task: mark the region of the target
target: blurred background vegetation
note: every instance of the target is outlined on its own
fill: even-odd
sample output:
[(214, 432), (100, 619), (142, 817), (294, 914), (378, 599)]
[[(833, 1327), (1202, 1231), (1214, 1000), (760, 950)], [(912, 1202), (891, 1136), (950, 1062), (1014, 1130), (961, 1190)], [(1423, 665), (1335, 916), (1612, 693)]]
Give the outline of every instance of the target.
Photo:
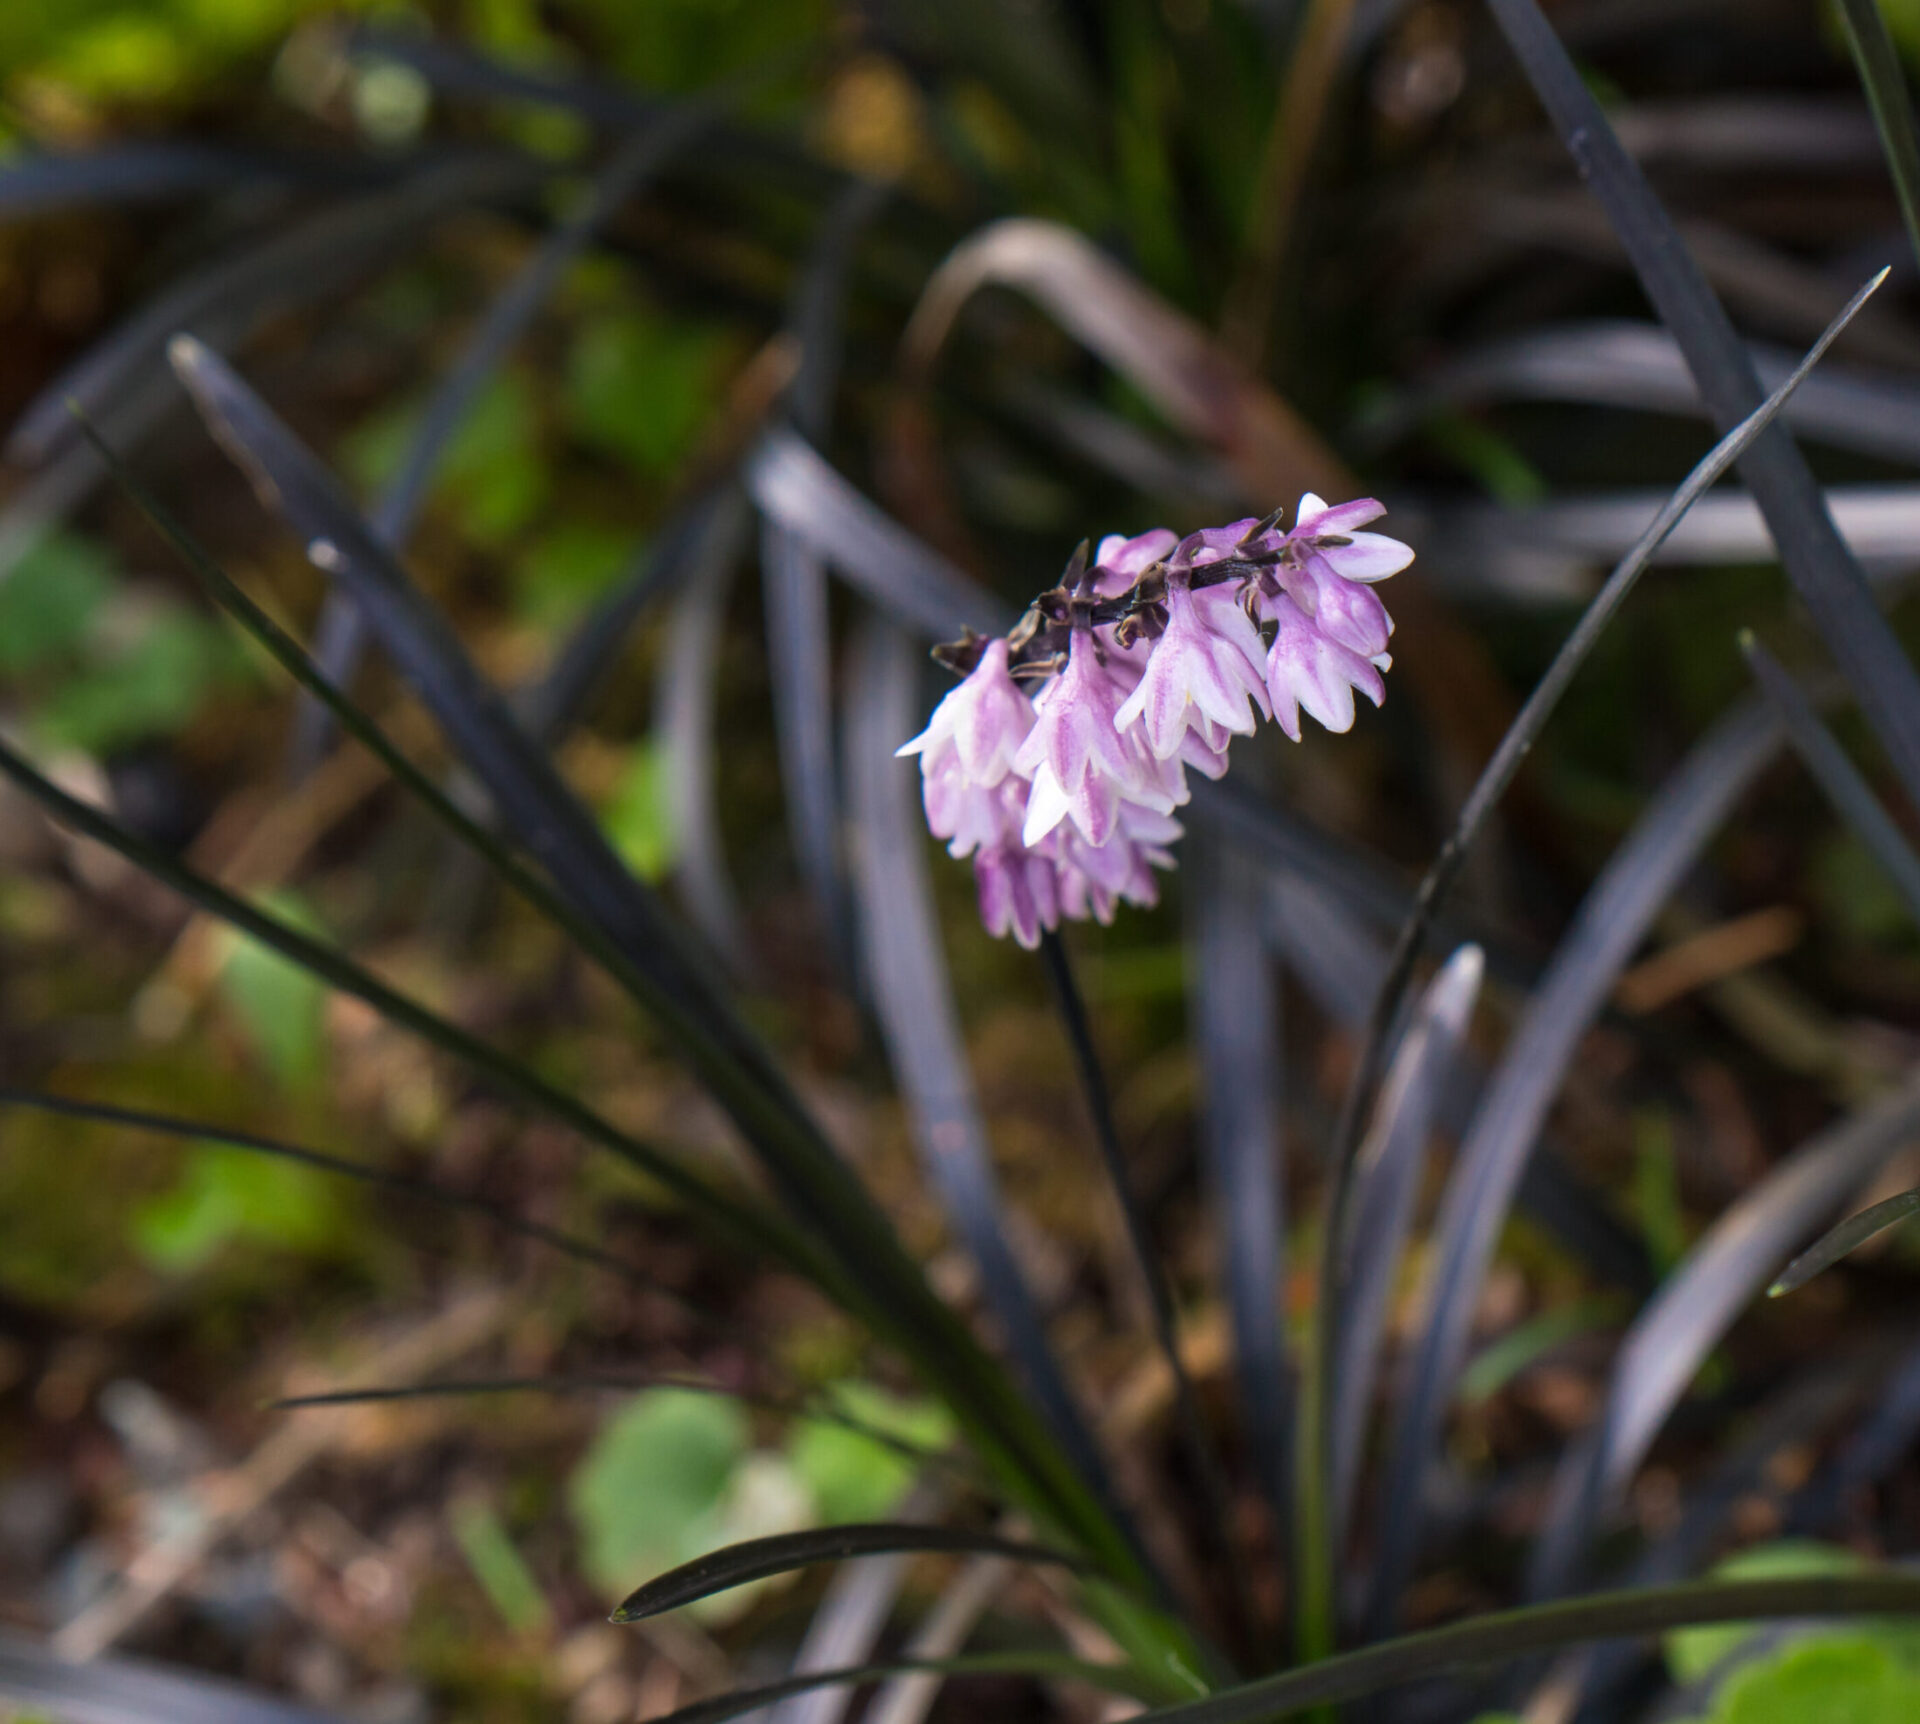
[[(0, 725), (57, 779), (584, 1091), (621, 1124), (733, 1166), (721, 1118), (604, 981), (454, 859), (355, 749), (317, 750), (288, 690), (232, 633), (63, 419), (69, 391), (251, 592), (309, 636), (323, 584), (185, 411), (157, 343), (203, 324), (371, 508), (403, 470), (436, 389), (628, 133), (696, 96), (714, 115), (618, 203), (476, 382), (405, 539), (407, 562), (494, 679), (523, 694), (631, 596), (606, 672), (549, 739), (633, 869), (675, 891), (944, 1292), (978, 1290), (915, 1166), (910, 1126), (795, 843), (750, 535), (698, 512), (771, 420), (797, 416), (797, 298), (827, 262), (845, 274), (841, 357), (809, 432), (854, 481), (1014, 604), (1050, 582), (1080, 537), (1241, 515), (1229, 427), (1197, 436), (1155, 389), (1156, 323), (1087, 351), (1048, 289), (982, 294), (924, 396), (901, 384), (900, 336), (941, 258), (996, 217), (1039, 216), (1078, 232), (1214, 341), (1231, 377), (1264, 379), (1422, 557), (1387, 597), (1401, 622), (1390, 701), (1344, 737), (1247, 747), (1241, 765), (1346, 866), (1404, 889), (1599, 574), (1713, 437), (1672, 363), (1606, 343), (1658, 327), (1487, 19), (1467, 0), (547, 0), (317, 6), (301, 0), (9, 0), (0, 22), (0, 423), (15, 426), (0, 505)], [(376, 1718), (623, 1720), (788, 1662), (819, 1598), (812, 1583), (736, 1593), (643, 1634), (602, 1620), (638, 1578), (739, 1536), (893, 1512), (917, 1486), (898, 1452), (836, 1424), (766, 1411), (769, 1369), (921, 1443), (946, 1439), (946, 1416), (813, 1293), (704, 1252), (653, 1190), (477, 1092), (414, 1044), (0, 793), (0, 1063), (8, 1079), (341, 1147), (638, 1256), (677, 1297), (643, 1293), (420, 1202), (228, 1149), (11, 1112), (0, 1118), (0, 1619), (82, 1638), (129, 1562), (188, 1528), (208, 1549), (110, 1642)], [(1585, 1255), (1536, 1210), (1509, 1227), (1454, 1434), (1455, 1530), (1410, 1601), (1420, 1621), (1506, 1600), (1555, 1454), (1593, 1419), (1612, 1347), (1641, 1297), (1789, 1148), (1911, 1063), (1920, 1030), (1920, 947), (1908, 907), (1795, 769), (1777, 767), (1689, 880), (1656, 939), (1691, 956), (1631, 973), (1570, 1074), (1554, 1137)], [(1920, 568), (1920, 321), (1893, 189), (1838, 29), (1824, 10), (1782, 0), (1568, 0), (1551, 14), (1748, 336), (1797, 352), (1876, 266), (1897, 274), (1834, 353), (1842, 392), (1802, 430), (1876, 569)], [(1465, 894), (1499, 959), (1480, 1044), (1489, 1055), (1589, 883), (1682, 753), (1745, 687), (1737, 627), (1805, 662), (1807, 637), (1756, 524), (1725, 513), (1648, 580), (1568, 698)], [(934, 862), (958, 1001), (1022, 1255), (1135, 1497), (1192, 1512), (1158, 1373), (1039, 970), (978, 931), (965, 869)], [(1759, 1544), (1790, 1568), (1913, 1551), (1920, 1497), (1911, 1436), (1809, 1544), (1782, 1544), (1787, 1500), (1890, 1382), (1911, 1399), (1913, 1252), (1901, 1241), (1732, 1330), (1639, 1479), (1615, 1539), (1656, 1539), (1750, 1422), (1848, 1346), (1879, 1349), (1733, 1500), (1709, 1554)], [(1190, 869), (1159, 908), (1074, 938), (1127, 1141), (1211, 1409), (1229, 1401), (1217, 1252), (1197, 1172)], [(1282, 939), (1289, 1315), (1310, 1307), (1316, 1180), (1355, 1036)], [(296, 1389), (433, 1377), (581, 1379), (568, 1391), (273, 1415), (261, 1402)], [(1911, 1640), (1874, 1632), (1790, 1652), (1853, 1664), (1779, 1677), (1871, 1688), (1886, 1719), (1908, 1715)], [(942, 1715), (1047, 1716), (1083, 1704), (1015, 1678), (941, 1699)], [(389, 670), (367, 662), (359, 692), (423, 762), (449, 764)], [(1283, 1566), (1235, 1451), (1260, 1607), (1278, 1620)], [(623, 1371), (695, 1375), (739, 1397), (593, 1385)], [(1747, 1722), (1797, 1714), (1706, 1687), (1698, 1705)], [(1884, 8), (1903, 52), (1920, 55), (1920, 4)], [(1700, 1679), (1719, 1654), (1676, 1641), (1670, 1673)], [(118, 373), (91, 398), (82, 369), (126, 339)], [(239, 1481), (245, 1514), (208, 1507), (208, 1474)], [(494, 178), (469, 192), (420, 189), (479, 161)]]

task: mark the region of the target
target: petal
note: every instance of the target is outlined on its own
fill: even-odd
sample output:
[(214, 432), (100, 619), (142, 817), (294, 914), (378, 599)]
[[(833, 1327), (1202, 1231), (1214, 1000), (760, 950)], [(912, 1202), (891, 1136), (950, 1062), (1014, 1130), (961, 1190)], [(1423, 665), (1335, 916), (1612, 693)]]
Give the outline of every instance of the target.
[(1318, 627), (1333, 640), (1366, 658), (1385, 650), (1392, 629), (1391, 620), (1377, 595), (1369, 587), (1340, 579), (1322, 552), (1314, 551), (1306, 558), (1303, 573), (1313, 583), (1316, 602), (1311, 612)]
[(1095, 589), (1100, 596), (1115, 596), (1131, 587), (1144, 571), (1170, 554), (1180, 542), (1177, 534), (1166, 528), (1157, 528), (1131, 538), (1111, 534), (1100, 541), (1096, 555), (1099, 572)]
[(1043, 764), (1033, 778), (1021, 834), (1021, 841), (1030, 848), (1041, 842), (1067, 817), (1069, 804), (1067, 794), (1049, 767)]
[(1390, 577), (1407, 567), (1414, 558), (1415, 552), (1402, 542), (1383, 535), (1365, 532), (1350, 534), (1351, 543), (1342, 546), (1326, 545), (1317, 548), (1344, 580), (1369, 583)]
[[(1311, 524), (1316, 535), (1334, 534), (1341, 535), (1349, 534), (1386, 514), (1385, 506), (1374, 498), (1361, 498), (1339, 505), (1324, 507)], [(1304, 512), (1300, 524), (1305, 525)]]

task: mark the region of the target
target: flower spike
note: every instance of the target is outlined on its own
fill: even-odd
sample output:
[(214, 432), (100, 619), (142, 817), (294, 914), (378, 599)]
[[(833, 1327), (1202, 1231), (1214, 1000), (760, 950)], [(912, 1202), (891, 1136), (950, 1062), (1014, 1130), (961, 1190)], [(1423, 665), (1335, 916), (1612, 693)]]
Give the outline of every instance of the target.
[(986, 640), (969, 633), (934, 656), (965, 679), (940, 702), (924, 731), (897, 752), (920, 758), (928, 825), (956, 857), (972, 857), (983, 925), (1030, 948), (1063, 918), (1111, 921), (1120, 902), (1151, 906), (1182, 830), (1172, 811), (1188, 801), (1187, 767), (1214, 779), (1226, 772), (1228, 743), (1270, 716), (1297, 742), (1302, 710), (1333, 732), (1352, 728), (1356, 691), (1381, 704), (1393, 622), (1373, 588), (1412, 562), (1410, 547), (1366, 528), (1386, 511), (1370, 497), (1332, 506), (1308, 492), (1283, 532), (1284, 509), (1179, 536), (1164, 528), (1077, 546), (1059, 585), (1038, 596), (1009, 636)]

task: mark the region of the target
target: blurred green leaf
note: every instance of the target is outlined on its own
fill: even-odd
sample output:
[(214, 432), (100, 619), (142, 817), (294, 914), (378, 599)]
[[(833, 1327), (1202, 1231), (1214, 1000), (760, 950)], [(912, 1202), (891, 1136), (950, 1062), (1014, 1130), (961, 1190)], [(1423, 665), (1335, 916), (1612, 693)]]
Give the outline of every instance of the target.
[[(826, 1524), (886, 1519), (912, 1484), (917, 1468), (909, 1457), (866, 1434), (832, 1422), (809, 1420), (797, 1423), (786, 1448), (794, 1470), (809, 1491), (820, 1520)], [(837, 1384), (833, 1398), (846, 1412), (888, 1434), (924, 1446), (940, 1446), (952, 1438), (952, 1420), (937, 1403), (899, 1399), (868, 1383)]]
[[(636, 1395), (604, 1428), (569, 1480), (568, 1501), (581, 1545), (581, 1564), (591, 1582), (610, 1597), (622, 1597), (641, 1581), (731, 1543), (798, 1530), (814, 1519), (814, 1499), (785, 1455), (749, 1449), (748, 1422), (741, 1405), (723, 1396), (663, 1388)], [(717, 1594), (689, 1607), (698, 1618), (718, 1624), (737, 1615), (774, 1581)]]
[[(324, 1018), (327, 989), (307, 971), (264, 946), (237, 933), (222, 930), (219, 991), (258, 1052), (281, 1083), (298, 1090), (309, 1089), (322, 1075), (324, 1059)], [(328, 932), (310, 906), (295, 894), (282, 892), (268, 895), (266, 906), (302, 931), (319, 937)]]
[(565, 388), (568, 411), (577, 434), (590, 445), (627, 460), (649, 473), (665, 473), (678, 463), (713, 410), (727, 341), (717, 331), (684, 321), (668, 321), (635, 308), (595, 318), (576, 331), (568, 357)]
[(480, 1497), (464, 1497), (451, 1507), (450, 1519), (456, 1542), (480, 1586), (510, 1629), (523, 1635), (538, 1632), (551, 1624), (551, 1613), (546, 1598), (491, 1503)]
[(310, 1255), (327, 1250), (339, 1236), (343, 1213), (335, 1183), (316, 1169), (204, 1143), (195, 1146), (175, 1187), (139, 1206), (133, 1217), (133, 1240), (140, 1252), (157, 1267), (178, 1273), (200, 1268), (229, 1242), (248, 1241)]
[(1900, 1668), (1884, 1645), (1865, 1637), (1820, 1637), (1731, 1674), (1717, 1695), (1710, 1724), (1884, 1724), (1901, 1724), (1920, 1716), (1920, 1679)]
[(1847, 828), (1837, 828), (1819, 841), (1811, 860), (1812, 884), (1824, 918), (1851, 941), (1863, 945), (1912, 944), (1915, 936), (1911, 910), (1878, 861), (1859, 838)]
[(454, 507), (463, 529), (480, 544), (498, 545), (529, 525), (546, 505), (551, 479), (538, 439), (538, 411), (531, 388), (517, 373), (502, 371), (495, 374), (474, 401), (445, 452), (439, 474), (441, 488)]
[[(452, 510), (463, 532), (478, 543), (493, 548), (511, 539), (535, 519), (547, 505), (552, 481), (538, 435), (539, 409), (530, 385), (513, 371), (499, 371), (482, 388), (443, 451), (434, 475), (433, 495)], [(364, 493), (379, 492), (397, 474), (418, 432), (424, 405), (419, 401), (377, 410), (340, 441), (338, 459)]]
[(1432, 445), (1476, 480), (1494, 501), (1511, 508), (1525, 508), (1545, 501), (1549, 486), (1539, 471), (1510, 440), (1481, 419), (1450, 411), (1431, 414), (1424, 428)]
[(578, 521), (557, 523), (538, 538), (516, 562), (516, 597), (519, 613), (528, 621), (550, 633), (576, 620), (591, 602), (600, 596), (634, 557), (637, 549), (633, 531)]
[(649, 0), (642, 6), (627, 0), (593, 0), (581, 9), (597, 13), (604, 26), (601, 37), (614, 61), (609, 69), (652, 89), (685, 90), (703, 88), (735, 71), (763, 70), (824, 37), (835, 13), (823, 0)]
[[(1810, 1540), (1783, 1540), (1746, 1550), (1716, 1566), (1712, 1574), (1719, 1579), (1756, 1579), (1855, 1574), (1872, 1566), (1856, 1553), (1844, 1547)], [(1667, 1636), (1664, 1648), (1667, 1664), (1676, 1681), (1690, 1683), (1702, 1679), (1760, 1628), (1760, 1624), (1730, 1623), (1683, 1630)], [(1823, 1638), (1870, 1639), (1902, 1664), (1920, 1671), (1920, 1624), (1896, 1621), (1875, 1622), (1866, 1634), (1860, 1621), (1848, 1621), (1809, 1631)]]
[(1634, 1115), (1635, 1180), (1634, 1193), (1641, 1233), (1656, 1271), (1663, 1277), (1683, 1258), (1687, 1247), (1687, 1231), (1678, 1182), (1678, 1171), (1671, 1120), (1664, 1111), (1649, 1108)]
[(89, 640), (86, 667), (61, 682), (36, 712), (36, 726), (50, 742), (102, 755), (150, 736), (173, 733), (186, 724), (210, 694), (252, 672), (238, 642), (214, 620), (169, 602), (152, 606), (122, 635), (117, 629), (104, 640)]
[(38, 543), (0, 585), (0, 672), (15, 673), (37, 667), (55, 656), (76, 650), (96, 610), (114, 586), (117, 572), (108, 551), (95, 542), (65, 533), (53, 533)]
[(666, 748), (656, 740), (644, 739), (633, 748), (625, 768), (602, 812), (609, 836), (620, 855), (642, 879), (652, 883), (665, 877), (674, 862), (677, 838), (673, 828), (670, 764)]
[(605, 1425), (569, 1480), (568, 1501), (581, 1546), (581, 1565), (590, 1582), (612, 1599), (622, 1596), (639, 1581), (700, 1553), (731, 1475), (748, 1450), (748, 1426), (744, 1410), (724, 1397), (664, 1388), (636, 1395)]

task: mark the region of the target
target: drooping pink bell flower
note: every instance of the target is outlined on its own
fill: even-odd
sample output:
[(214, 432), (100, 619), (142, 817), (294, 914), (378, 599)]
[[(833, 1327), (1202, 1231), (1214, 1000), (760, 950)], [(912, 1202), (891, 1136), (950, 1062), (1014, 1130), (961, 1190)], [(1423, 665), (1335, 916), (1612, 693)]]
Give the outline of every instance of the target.
[(896, 751), (897, 757), (922, 755), (926, 766), (938, 765), (949, 750), (956, 754), (969, 781), (989, 787), (998, 783), (1012, 767), (1014, 755), (1032, 728), (1035, 716), (1032, 702), (1011, 675), (1008, 640), (997, 637), (985, 643), (975, 668), (940, 701), (924, 731)]
[(1166, 559), (1181, 541), (1170, 529), (1161, 528), (1130, 538), (1110, 534), (1101, 540), (1095, 554), (1092, 589), (1096, 596), (1108, 598), (1124, 594), (1157, 563)]
[(1187, 800), (1188, 792), (1179, 763), (1156, 759), (1137, 736), (1120, 731), (1114, 717), (1132, 690), (1125, 668), (1103, 647), (1091, 626), (1079, 625), (1072, 629), (1067, 665), (1035, 698), (1036, 722), (1014, 758), (1014, 768), (1034, 781), (1022, 838), (1030, 848), (1068, 818), (1090, 845), (1102, 845), (1112, 835), (1123, 803), (1137, 804), (1163, 814)]
[(1310, 493), (1301, 499), (1292, 529), (1254, 517), (1178, 537), (1166, 529), (1102, 540), (1090, 567), (1077, 559), (1064, 586), (1042, 597), (1010, 639), (967, 643), (974, 667), (901, 754), (920, 756), (928, 824), (956, 856), (972, 856), (984, 925), (1032, 947), (1063, 918), (1111, 920), (1121, 902), (1151, 906), (1181, 830), (1171, 811), (1188, 800), (1187, 767), (1215, 779), (1225, 772), (1229, 742), (1256, 729), (1255, 713), (1272, 717), (1297, 742), (1302, 709), (1331, 731), (1354, 724), (1356, 690), (1381, 704), (1393, 623), (1372, 587), (1406, 566), (1414, 553), (1400, 542), (1364, 529), (1385, 511), (1371, 498), (1331, 507)]
[(1316, 550), (1343, 580), (1370, 585), (1400, 572), (1413, 561), (1414, 551), (1403, 543), (1383, 535), (1359, 530), (1385, 513), (1385, 506), (1370, 497), (1331, 507), (1310, 491), (1300, 499), (1294, 528), (1286, 535), (1289, 545)]
[(1189, 731), (1197, 729), (1214, 752), (1219, 752), (1218, 733), (1251, 734), (1258, 724), (1255, 715), (1270, 716), (1264, 669), (1265, 656), (1259, 634), (1234, 594), (1225, 585), (1193, 593), (1190, 574), (1175, 570), (1166, 579), (1167, 626), (1155, 642), (1138, 685), (1116, 712), (1115, 725), (1125, 733), (1137, 729), (1153, 755), (1163, 761), (1178, 754)]
[(1028, 848), (1019, 841), (1017, 827), (1003, 843), (977, 851), (973, 859), (981, 918), (988, 931), (1000, 937), (1012, 936), (1029, 951), (1038, 946), (1042, 932), (1057, 928), (1061, 908), (1056, 864), (1050, 855)]
[(1284, 593), (1267, 607), (1277, 630), (1266, 660), (1266, 680), (1275, 718), (1290, 739), (1300, 741), (1299, 708), (1303, 708), (1329, 731), (1346, 732), (1355, 718), (1354, 689), (1364, 691), (1378, 708), (1386, 692), (1378, 665), (1335, 640)]
[[(940, 702), (924, 731), (896, 751), (897, 756), (920, 755), (923, 775), (923, 799), (931, 831), (949, 842), (950, 853), (960, 858), (1001, 841), (1009, 823), (1008, 797), (1000, 789), (1013, 770), (1013, 759), (1035, 724), (1034, 705), (1010, 674), (1008, 641), (998, 638), (987, 642), (973, 671)], [(1024, 812), (1025, 786), (1011, 815), (1014, 833)]]
[(1071, 826), (1061, 826), (1053, 836), (1061, 912), (1073, 919), (1093, 919), (1110, 924), (1120, 901), (1151, 908), (1159, 899), (1155, 870), (1176, 866), (1169, 847), (1184, 831), (1177, 820), (1131, 804), (1122, 811), (1118, 829), (1105, 845), (1089, 846)]

